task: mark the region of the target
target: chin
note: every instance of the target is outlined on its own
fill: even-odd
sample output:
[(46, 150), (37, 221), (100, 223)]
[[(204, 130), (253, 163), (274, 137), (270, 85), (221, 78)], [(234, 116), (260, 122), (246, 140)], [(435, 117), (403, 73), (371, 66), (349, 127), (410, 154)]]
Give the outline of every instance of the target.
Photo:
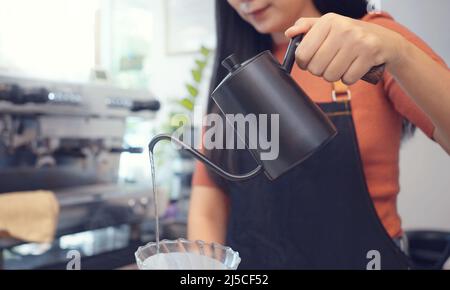
[(282, 31), (284, 31), (282, 27), (273, 23), (254, 23), (253, 26), (259, 33), (265, 34), (276, 33)]

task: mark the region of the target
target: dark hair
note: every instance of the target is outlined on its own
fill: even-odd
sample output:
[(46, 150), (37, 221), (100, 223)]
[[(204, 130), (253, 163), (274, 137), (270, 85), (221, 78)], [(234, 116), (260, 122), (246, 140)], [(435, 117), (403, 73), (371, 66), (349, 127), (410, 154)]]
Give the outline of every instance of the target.
[[(265, 50), (272, 50), (273, 46), (271, 35), (258, 33), (250, 24), (243, 20), (235, 10), (229, 5), (228, 1), (222, 0), (216, 0), (216, 24), (217, 46), (210, 89), (210, 94), (228, 73), (221, 65), (221, 61), (231, 54), (235, 54), (239, 60), (245, 60), (250, 58)], [(357, 19), (362, 18), (367, 12), (367, 0), (312, 0), (315, 6), (322, 15), (331, 12)], [(216, 164), (228, 170), (233, 171), (237, 170), (236, 162), (238, 153), (225, 150), (205, 150), (205, 154)], [(217, 107), (210, 97), (208, 102), (207, 113), (220, 113)], [(209, 171), (210, 176), (214, 179), (217, 184), (222, 187), (226, 186), (225, 181), (213, 172)]]

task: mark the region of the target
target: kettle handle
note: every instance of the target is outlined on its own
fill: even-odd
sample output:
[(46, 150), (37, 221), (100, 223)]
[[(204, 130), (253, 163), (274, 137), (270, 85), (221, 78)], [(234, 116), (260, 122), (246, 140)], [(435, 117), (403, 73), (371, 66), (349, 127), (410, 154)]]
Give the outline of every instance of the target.
[[(282, 67), (286, 72), (291, 73), (293, 66), (295, 62), (295, 53), (298, 46), (302, 40), (305, 34), (300, 34), (291, 39), (283, 61)], [(381, 79), (383, 75), (385, 68), (385, 64), (383, 64), (372, 67), (361, 79), (369, 83), (376, 85)]]
[(290, 74), (292, 72), (293, 66), (295, 62), (295, 56), (296, 50), (298, 46), (301, 42), (304, 36), (304, 34), (300, 34), (291, 39), (285, 55), (284, 58), (283, 62), (282, 67), (286, 72)]
[(159, 141), (164, 140), (168, 140), (173, 142), (178, 145), (191, 154), (197, 159), (209, 167), (209, 168), (222, 177), (231, 181), (244, 181), (252, 178), (256, 176), (263, 171), (263, 167), (259, 163), (256, 168), (249, 172), (244, 174), (238, 175), (230, 173), (221, 168), (209, 160), (208, 158), (198, 151), (192, 148), (178, 139), (174, 137), (169, 134), (159, 134), (154, 137), (150, 142), (148, 146), (150, 154), (154, 154), (153, 153), (154, 148)]

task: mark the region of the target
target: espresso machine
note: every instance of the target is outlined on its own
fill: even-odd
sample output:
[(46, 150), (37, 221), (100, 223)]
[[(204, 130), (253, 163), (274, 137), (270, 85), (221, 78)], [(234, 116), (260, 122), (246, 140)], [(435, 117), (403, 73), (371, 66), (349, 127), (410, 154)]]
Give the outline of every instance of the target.
[[(69, 83), (4, 76), (0, 76), (0, 193), (46, 190), (54, 192), (60, 207), (60, 211), (55, 242), (40, 251), (21, 241), (10, 239), (0, 239), (0, 269), (43, 268), (61, 268), (66, 262), (66, 252), (71, 249), (79, 250), (93, 268), (104, 268), (105, 263), (109, 264), (108, 268), (122, 266), (126, 261), (116, 261), (116, 265), (94, 258), (100, 256), (107, 260), (107, 253), (115, 253), (115, 258), (120, 257), (120, 251), (135, 250), (135, 244), (152, 238), (153, 201), (150, 182), (123, 181), (119, 177), (120, 160), (123, 154), (143, 154), (143, 148), (130, 146), (124, 143), (128, 117), (152, 121), (161, 104), (147, 91), (121, 89), (107, 84), (89, 84)], [(159, 200), (160, 212), (164, 212), (165, 201), (163, 195)], [(124, 253), (123, 257), (132, 261), (132, 254)], [(87, 240), (91, 241), (88, 246), (82, 242)]]

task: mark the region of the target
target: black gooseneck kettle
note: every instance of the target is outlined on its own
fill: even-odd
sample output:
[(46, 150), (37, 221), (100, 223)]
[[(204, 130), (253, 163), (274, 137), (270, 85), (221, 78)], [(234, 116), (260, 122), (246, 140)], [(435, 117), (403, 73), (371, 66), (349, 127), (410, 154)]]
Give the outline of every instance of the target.
[[(279, 118), (279, 153), (278, 158), (271, 160), (263, 160), (257, 157), (263, 152), (259, 149), (249, 149), (259, 165), (252, 171), (241, 175), (237, 175), (227, 172), (212, 162), (205, 156), (181, 141), (167, 134), (161, 134), (154, 137), (149, 144), (149, 149), (152, 154), (155, 144), (162, 140), (170, 140), (180, 146), (221, 176), (231, 181), (243, 181), (251, 178), (263, 171), (270, 180), (274, 180), (306, 159), (328, 143), (337, 133), (336, 129), (331, 121), (321, 110), (306, 94), (290, 76), (295, 60), (295, 51), (302, 39), (303, 34), (291, 39), (282, 65), (277, 61), (270, 51), (265, 51), (240, 64), (234, 55), (228, 57), (221, 63), (230, 72), (213, 92), (211, 96), (223, 114), (244, 114), (266, 115), (278, 114)], [(373, 84), (377, 83), (383, 70), (383, 65), (371, 69), (362, 79)], [(250, 136), (241, 136), (245, 141)]]

